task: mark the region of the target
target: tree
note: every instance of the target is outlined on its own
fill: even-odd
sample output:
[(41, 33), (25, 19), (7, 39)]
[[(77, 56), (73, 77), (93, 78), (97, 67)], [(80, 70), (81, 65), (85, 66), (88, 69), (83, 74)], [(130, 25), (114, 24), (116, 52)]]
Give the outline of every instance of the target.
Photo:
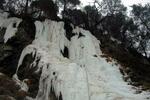
[(29, 2), (31, 2), (31, 0), (26, 0), (25, 6), (24, 9), (24, 13), (27, 14), (28, 14), (28, 10)]
[(126, 13), (126, 8), (121, 2), (121, 0), (103, 0), (101, 3), (101, 11), (103, 15), (110, 15), (118, 13), (122, 12), (120, 13), (124, 14)]
[(149, 22), (150, 18), (150, 12), (149, 14), (150, 10), (150, 4), (146, 4), (145, 6), (139, 5), (134, 5), (132, 6), (133, 10), (132, 8), (132, 13), (135, 23), (140, 26), (141, 24), (141, 27), (145, 28), (147, 30), (146, 33), (147, 31), (150, 32), (150, 20)]
[(95, 6), (93, 6), (87, 5), (89, 6), (85, 6), (84, 9), (86, 13), (87, 17), (88, 21), (87, 19), (88, 22), (86, 26), (88, 26), (86, 27), (90, 29), (88, 30), (91, 30), (93, 32), (95, 30), (97, 30), (97, 25), (99, 24), (99, 20), (100, 21), (102, 16), (101, 15), (101, 14)]
[(125, 33), (127, 29), (126, 27), (125, 29), (126, 25), (126, 21), (127, 23), (126, 16), (126, 8), (121, 2), (121, 0), (102, 0), (102, 2), (99, 2), (96, 0), (94, 2), (95, 7), (97, 10), (101, 15), (100, 21), (99, 19), (97, 23), (95, 26), (101, 26), (102, 32), (104, 33), (108, 33), (106, 34), (110, 36), (108, 37), (114, 37), (119, 40), (122, 41), (126, 40), (125, 39)]
[(132, 8), (132, 16), (134, 20), (135, 25), (136, 23), (137, 28), (137, 32), (134, 34), (133, 34), (135, 38), (133, 41), (134, 41), (139, 44), (136, 46), (136, 47), (139, 52), (143, 54), (147, 57), (147, 46), (149, 45), (147, 45), (150, 39), (150, 12), (149, 14), (150, 10), (150, 4), (147, 4), (143, 6), (141, 5), (133, 5)]
[(126, 21), (126, 16), (121, 13), (117, 13), (115, 14), (110, 17), (106, 17), (102, 23), (103, 29), (103, 31), (107, 32), (108, 36), (109, 34), (110, 36), (115, 38), (123, 42), (124, 41), (126, 29), (125, 30), (127, 19)]
[(58, 6), (59, 4), (63, 5), (63, 7), (62, 16), (65, 17), (65, 14), (68, 8), (69, 10), (71, 7), (75, 7), (75, 6), (80, 4), (80, 0), (58, 0), (57, 2)]
[(4, 8), (4, 10), (10, 13), (11, 13), (12, 16), (24, 17), (28, 16), (29, 17), (36, 18), (41, 17), (52, 18), (50, 19), (56, 18), (58, 9), (57, 5), (51, 0), (8, 0), (5, 5)]
[(59, 3), (60, 1), (63, 5), (64, 12), (65, 10), (66, 12), (67, 7), (71, 6), (75, 6), (80, 4), (80, 1), (78, 0), (59, 0)]
[(37, 1), (33, 1), (31, 4), (32, 12), (32, 14), (36, 15), (34, 14), (38, 15), (35, 17), (44, 17), (54, 19), (57, 17), (58, 8), (56, 4), (51, 0), (36, 0)]
[(30, 1), (31, 3), (31, 0), (8, 0), (5, 5), (4, 10), (12, 12), (16, 14), (22, 14), (25, 13), (23, 14), (27, 13), (29, 4)]
[(5, 3), (5, 0), (0, 0), (0, 9), (4, 9), (3, 6), (4, 8), (3, 4)]
[(67, 18), (69, 20), (75, 25), (85, 28), (86, 25), (85, 25), (87, 21), (87, 18), (86, 13), (78, 9), (67, 9), (65, 18)]

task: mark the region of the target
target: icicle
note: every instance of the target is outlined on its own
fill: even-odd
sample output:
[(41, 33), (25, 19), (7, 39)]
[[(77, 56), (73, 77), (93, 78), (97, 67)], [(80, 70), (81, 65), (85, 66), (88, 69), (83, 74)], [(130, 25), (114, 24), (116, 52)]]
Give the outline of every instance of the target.
[[(51, 87), (53, 87), (55, 95), (59, 98), (61, 93), (63, 100), (145, 100), (146, 94), (134, 94), (133, 88), (123, 81), (121, 73), (119, 71), (119, 65), (112, 65), (115, 61), (108, 63), (105, 58), (103, 58), (99, 55), (102, 53), (99, 48), (100, 42), (88, 31), (82, 29), (82, 28), (77, 27), (72, 31), (77, 34), (73, 36), (69, 42), (65, 36), (64, 23), (62, 22), (57, 22), (49, 20), (45, 20), (44, 22), (35, 21), (36, 29), (36, 37), (32, 44), (28, 45), (23, 51), (18, 64), (18, 68), (22, 64), (23, 60), (26, 55), (31, 53), (35, 55), (35, 59), (31, 65), (35, 65), (37, 59), (39, 59), (38, 65), (35, 67), (38, 67), (36, 71), (42, 71), (39, 83), (39, 89), (36, 98), (32, 98), (32, 99), (28, 97), (29, 100), (50, 100), (49, 96), (51, 92)], [(69, 56), (68, 58), (63, 57), (60, 50), (64, 50), (64, 46), (68, 48)], [(22, 85), (25, 82), (21, 82)]]

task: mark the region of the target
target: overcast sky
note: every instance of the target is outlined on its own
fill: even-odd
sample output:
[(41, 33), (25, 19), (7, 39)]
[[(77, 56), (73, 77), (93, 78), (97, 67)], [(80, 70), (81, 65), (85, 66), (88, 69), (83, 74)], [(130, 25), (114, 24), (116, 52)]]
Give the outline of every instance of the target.
[[(129, 8), (131, 5), (140, 3), (143, 4), (144, 4), (149, 2), (150, 4), (150, 0), (122, 0), (122, 2), (125, 6)], [(81, 1), (83, 5), (87, 5), (94, 0), (81, 0)], [(100, 0), (100, 1), (101, 1), (102, 0)]]

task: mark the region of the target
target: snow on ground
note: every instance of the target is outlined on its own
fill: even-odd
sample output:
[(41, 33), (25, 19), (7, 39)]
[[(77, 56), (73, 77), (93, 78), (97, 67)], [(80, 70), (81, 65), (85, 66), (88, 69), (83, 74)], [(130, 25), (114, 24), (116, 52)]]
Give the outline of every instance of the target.
[[(73, 29), (73, 33), (76, 33), (76, 35), (72, 37), (70, 42), (65, 36), (64, 23), (62, 22), (57, 22), (49, 20), (45, 20), (44, 22), (37, 21), (35, 22), (36, 28), (36, 37), (32, 44), (28, 45), (22, 52), (18, 65), (18, 69), (22, 63), (25, 56), (31, 53), (36, 56), (35, 61), (30, 65), (32, 66), (36, 65), (36, 61), (40, 58), (38, 65), (38, 69), (34, 73), (41, 71), (42, 69), (42, 73), (40, 78), (38, 94), (37, 94), (36, 98), (32, 98), (28, 97), (29, 100), (49, 100), (49, 96), (50, 92), (52, 86), (57, 97), (61, 95), (63, 100), (148, 100), (148, 93), (144, 92), (140, 94), (135, 94), (131, 86), (127, 85), (123, 80), (122, 76), (119, 70), (119, 65), (115, 65), (115, 61), (108, 63), (105, 58), (103, 58), (99, 55), (102, 55), (99, 45), (101, 43), (88, 31), (84, 30), (81, 28), (77, 27)], [(28, 89), (26, 86), (24, 80), (22, 83), (17, 77), (17, 70), (14, 76), (14, 80), (15, 78), (19, 84), (23, 84), (22, 89), (27, 91)], [(69, 52), (69, 58), (65, 58), (61, 53), (61, 49), (63, 51), (66, 46)]]

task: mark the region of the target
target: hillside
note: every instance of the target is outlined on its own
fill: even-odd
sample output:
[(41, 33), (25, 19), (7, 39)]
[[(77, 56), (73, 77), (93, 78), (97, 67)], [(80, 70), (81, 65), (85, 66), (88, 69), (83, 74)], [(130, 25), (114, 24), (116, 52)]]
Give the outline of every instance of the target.
[[(62, 21), (55, 21), (47, 19), (44, 21), (36, 21), (17, 18), (8, 18), (6, 13), (0, 14), (1, 38), (1, 59), (1, 69), (0, 71), (5, 74), (0, 74), (1, 81), (0, 83), (3, 89), (0, 89), (0, 99), (5, 100), (56, 100), (149, 100), (149, 93), (145, 91), (138, 93), (139, 88), (130, 85), (124, 81), (123, 76), (119, 70), (123, 67), (116, 60), (109, 57), (105, 57), (100, 48), (101, 42), (94, 37), (90, 32), (79, 27), (71, 24), (67, 24)], [(66, 29), (70, 26), (69, 30)], [(3, 75), (6, 74), (7, 76)]]

